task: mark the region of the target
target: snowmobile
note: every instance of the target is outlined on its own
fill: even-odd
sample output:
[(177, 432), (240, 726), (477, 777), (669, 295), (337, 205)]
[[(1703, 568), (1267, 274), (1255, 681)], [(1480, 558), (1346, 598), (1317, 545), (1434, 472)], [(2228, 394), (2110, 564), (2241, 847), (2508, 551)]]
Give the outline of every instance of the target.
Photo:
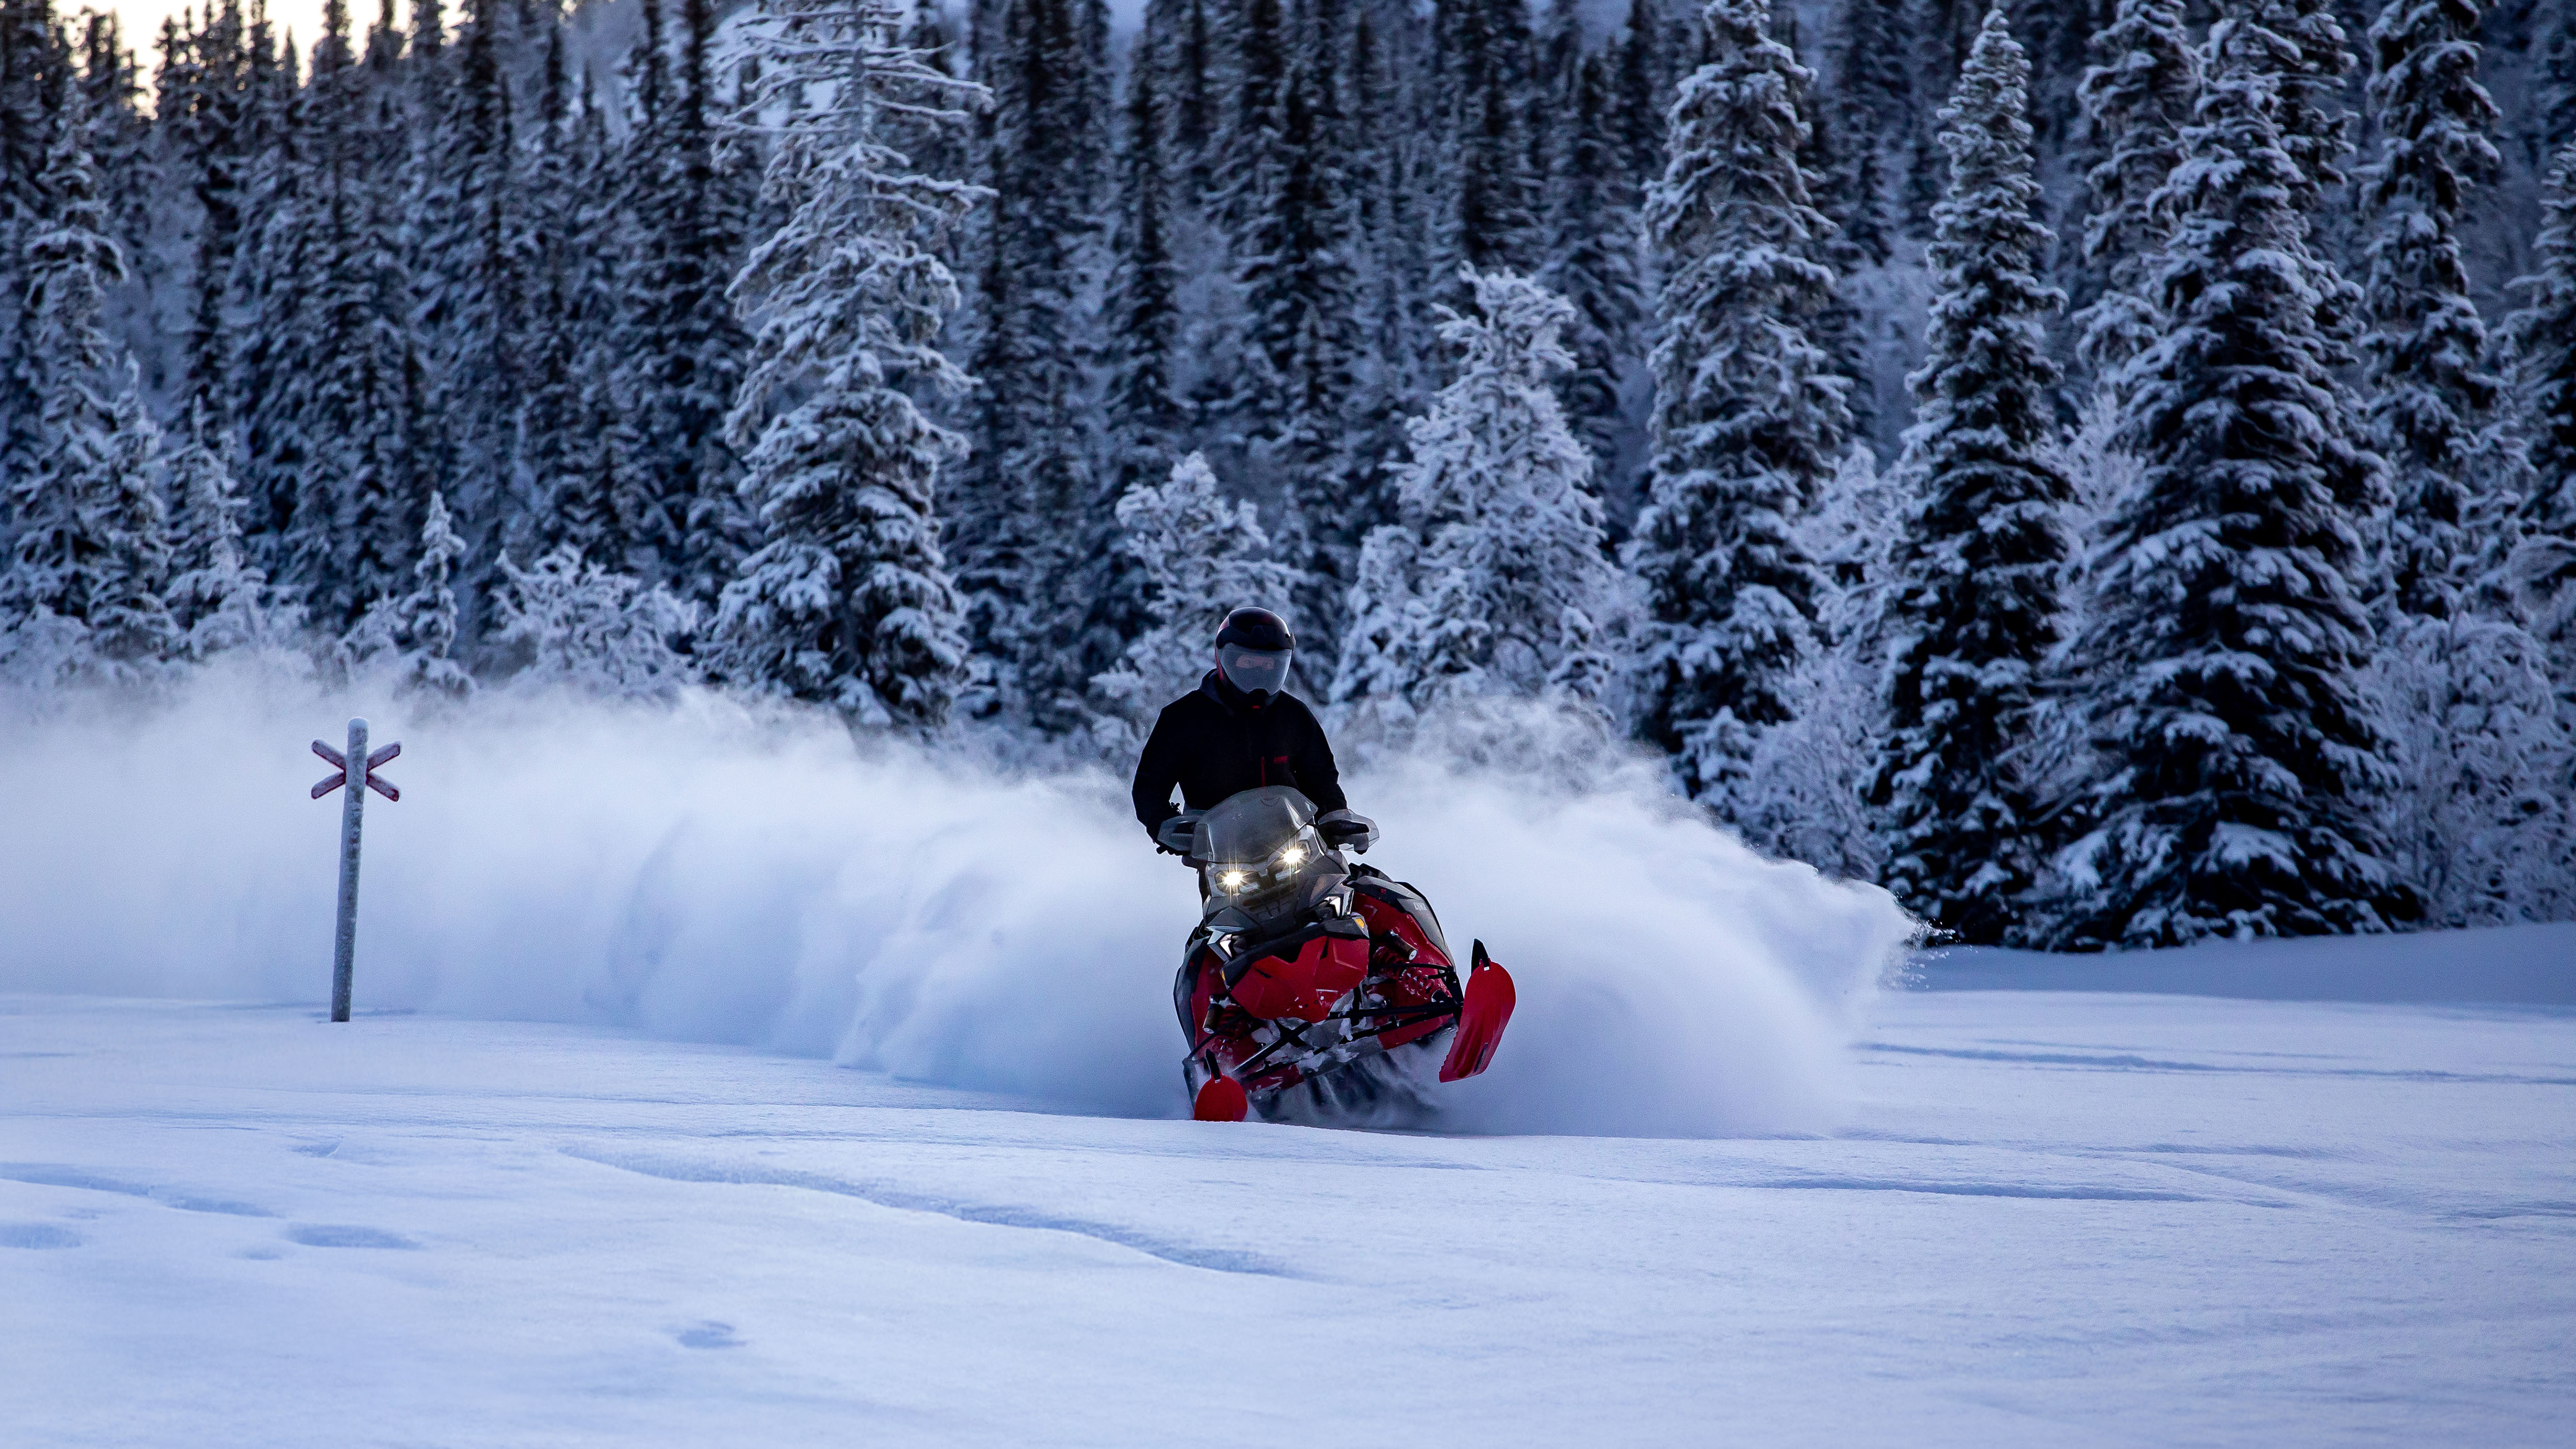
[(1516, 1002), (1512, 978), (1476, 940), (1463, 983), (1437, 917), (1422, 892), (1344, 854), (1365, 852), (1379, 837), (1374, 823), (1343, 810), (1319, 819), (1312, 802), (1292, 787), (1268, 786), (1238, 793), (1209, 810), (1176, 815), (1157, 831), (1158, 841), (1201, 872), (1205, 906), (1175, 979), (1174, 1004), (1190, 1048), (1182, 1073), (1198, 1120), (1400, 1121), (1424, 1108), (1422, 1072), (1435, 1058), (1443, 1084), (1478, 1074), (1488, 1067)]

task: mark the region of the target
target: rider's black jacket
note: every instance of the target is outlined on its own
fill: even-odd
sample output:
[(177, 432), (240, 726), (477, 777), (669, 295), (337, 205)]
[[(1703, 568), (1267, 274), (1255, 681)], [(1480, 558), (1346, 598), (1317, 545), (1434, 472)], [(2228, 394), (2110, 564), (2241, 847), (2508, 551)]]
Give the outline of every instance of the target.
[(1169, 799), (1177, 783), (1189, 810), (1206, 809), (1241, 791), (1267, 785), (1293, 785), (1323, 813), (1348, 807), (1329, 744), (1311, 709), (1293, 695), (1279, 694), (1260, 707), (1211, 669), (1199, 689), (1165, 707), (1143, 749), (1131, 791), (1137, 815), (1149, 832), (1180, 810)]

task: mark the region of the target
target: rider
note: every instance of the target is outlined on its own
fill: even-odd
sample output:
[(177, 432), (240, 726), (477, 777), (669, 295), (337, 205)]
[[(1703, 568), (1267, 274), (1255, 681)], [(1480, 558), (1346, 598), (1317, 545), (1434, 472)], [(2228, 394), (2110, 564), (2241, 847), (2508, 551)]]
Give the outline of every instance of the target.
[(1295, 643), (1285, 620), (1267, 609), (1249, 607), (1232, 610), (1216, 636), (1215, 665), (1197, 689), (1164, 708), (1140, 755), (1132, 793), (1137, 816), (1150, 835), (1180, 810), (1169, 798), (1177, 784), (1188, 810), (1206, 810), (1237, 793), (1267, 785), (1292, 785), (1327, 816), (1348, 808), (1331, 749), (1319, 722), (1305, 703), (1284, 690)]

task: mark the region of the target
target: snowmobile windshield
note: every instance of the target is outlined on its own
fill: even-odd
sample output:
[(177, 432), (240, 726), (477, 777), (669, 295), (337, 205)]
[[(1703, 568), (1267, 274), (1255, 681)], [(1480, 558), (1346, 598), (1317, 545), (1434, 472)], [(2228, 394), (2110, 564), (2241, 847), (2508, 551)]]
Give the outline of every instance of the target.
[(1265, 866), (1300, 836), (1310, 831), (1316, 816), (1311, 801), (1291, 786), (1268, 786), (1235, 794), (1208, 811), (1201, 819), (1198, 855), (1212, 863), (1240, 866)]
[(1291, 787), (1272, 786), (1239, 793), (1210, 810), (1200, 821), (1196, 853), (1205, 862), (1211, 891), (1238, 897), (1259, 892), (1293, 878), (1325, 853), (1323, 844), (1314, 827), (1315, 813), (1311, 801)]
[(1228, 682), (1248, 695), (1265, 694), (1274, 695), (1282, 691), (1291, 666), (1293, 650), (1260, 650), (1227, 644), (1218, 649), (1219, 667)]

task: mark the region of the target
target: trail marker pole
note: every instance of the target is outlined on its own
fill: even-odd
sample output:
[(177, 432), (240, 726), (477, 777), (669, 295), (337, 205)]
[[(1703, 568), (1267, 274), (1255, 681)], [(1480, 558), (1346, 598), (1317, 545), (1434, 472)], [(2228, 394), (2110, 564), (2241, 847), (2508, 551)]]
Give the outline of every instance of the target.
[(341, 1024), (350, 1021), (364, 791), (372, 788), (393, 802), (400, 799), (399, 789), (372, 772), (401, 753), (399, 742), (368, 754), (368, 722), (360, 717), (349, 721), (346, 752), (336, 751), (318, 739), (312, 742), (313, 751), (339, 771), (312, 786), (310, 798), (319, 799), (334, 790), (345, 788), (331, 1021)]

